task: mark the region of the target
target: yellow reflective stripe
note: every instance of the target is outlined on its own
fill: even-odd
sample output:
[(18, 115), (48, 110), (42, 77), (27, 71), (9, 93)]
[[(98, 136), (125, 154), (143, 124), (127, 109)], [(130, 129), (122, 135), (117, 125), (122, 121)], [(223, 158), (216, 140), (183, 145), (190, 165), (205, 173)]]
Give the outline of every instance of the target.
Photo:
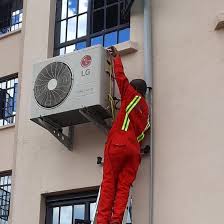
[(131, 106), (136, 100), (138, 97), (138, 96), (137, 94), (131, 102), (130, 102), (126, 108), (126, 113), (128, 111)]
[[(126, 112), (129, 114), (138, 103), (141, 99), (141, 97), (139, 96), (137, 96), (134, 102), (132, 102), (129, 104), (130, 106), (129, 109), (126, 109)], [(131, 104), (132, 105), (130, 105), (130, 104)]]
[(129, 118), (128, 119), (128, 114), (126, 113), (124, 121), (122, 126), (122, 130), (125, 130), (127, 125), (128, 120)]
[(122, 130), (127, 131), (130, 123), (130, 120), (128, 116), (133, 109), (138, 103), (141, 99), (141, 97), (137, 95), (138, 96), (135, 96), (133, 100), (130, 102), (126, 108), (126, 113), (122, 127)]
[(125, 130), (126, 131), (127, 131), (130, 123), (130, 119), (128, 117), (127, 124)]
[(142, 141), (144, 138), (145, 137), (144, 132), (142, 134), (137, 137), (138, 142)]

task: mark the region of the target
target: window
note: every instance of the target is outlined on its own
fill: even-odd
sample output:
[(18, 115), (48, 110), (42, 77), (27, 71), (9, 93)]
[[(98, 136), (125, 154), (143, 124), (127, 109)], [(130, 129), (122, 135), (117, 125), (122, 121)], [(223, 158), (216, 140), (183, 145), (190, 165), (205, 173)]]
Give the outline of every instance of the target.
[[(56, 196), (48, 197), (46, 199), (47, 210), (46, 219), (46, 224), (90, 224), (93, 220), (96, 207), (96, 203), (98, 192), (99, 191), (88, 191), (90, 192), (85, 192), (73, 194), (71, 194), (55, 197)], [(131, 208), (130, 206), (127, 220), (127, 224), (131, 224)]]
[(22, 27), (23, 7), (23, 0), (3, 0), (5, 1), (0, 1), (0, 35), (12, 31), (16, 30)]
[(89, 191), (91, 192), (86, 192), (74, 194), (70, 194), (57, 197), (49, 197), (46, 199), (47, 209), (46, 224), (76, 224), (74, 220), (85, 220), (87, 224), (88, 223), (93, 220), (92, 219), (92, 218), (96, 204), (97, 195), (98, 191)]
[(11, 174), (7, 173), (9, 174), (0, 174), (0, 223), (3, 224), (8, 224), (8, 220), (9, 214), (10, 205), (11, 187)]
[(56, 18), (55, 33), (55, 50), (54, 55), (60, 55), (84, 48), (93, 45), (100, 44), (106, 47), (130, 40), (130, 13), (125, 20), (122, 16), (122, 11), (124, 3), (124, 0), (57, 0)]
[(18, 80), (17, 75), (13, 75), (2, 79), (0, 79), (0, 127), (3, 126), (10, 124), (15, 123), (16, 107), (16, 99), (18, 88)]

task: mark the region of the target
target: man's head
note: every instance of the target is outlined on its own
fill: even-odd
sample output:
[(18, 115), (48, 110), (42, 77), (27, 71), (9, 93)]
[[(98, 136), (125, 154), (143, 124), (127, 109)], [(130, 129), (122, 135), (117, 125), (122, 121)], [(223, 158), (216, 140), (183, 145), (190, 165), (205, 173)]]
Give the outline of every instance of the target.
[(145, 81), (141, 79), (135, 79), (130, 82), (130, 83), (133, 88), (144, 97), (146, 93), (147, 89), (147, 85)]

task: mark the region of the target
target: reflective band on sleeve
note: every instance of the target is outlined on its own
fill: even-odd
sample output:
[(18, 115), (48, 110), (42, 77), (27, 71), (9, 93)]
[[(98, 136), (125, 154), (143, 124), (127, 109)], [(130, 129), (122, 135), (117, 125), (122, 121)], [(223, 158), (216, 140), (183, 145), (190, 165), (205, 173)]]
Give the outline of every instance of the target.
[(130, 102), (126, 108), (126, 113), (122, 127), (122, 130), (127, 131), (130, 123), (130, 121), (129, 117), (128, 117), (130, 113), (139, 102), (141, 99), (141, 97), (137, 95), (138, 96), (135, 96), (133, 100)]
[(143, 140), (145, 136), (144, 133), (144, 131), (142, 134), (137, 137), (137, 141), (139, 142)]

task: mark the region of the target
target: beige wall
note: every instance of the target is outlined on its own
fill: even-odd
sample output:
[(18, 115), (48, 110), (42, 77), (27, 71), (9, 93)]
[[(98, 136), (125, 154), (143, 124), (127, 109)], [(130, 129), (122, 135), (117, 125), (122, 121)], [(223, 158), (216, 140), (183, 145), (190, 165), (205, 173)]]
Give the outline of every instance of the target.
[(181, 0), (153, 0), (152, 8), (153, 14), (153, 43), (154, 79), (153, 104), (154, 158), (155, 169), (154, 174), (154, 224), (207, 224), (224, 222), (223, 210), (224, 192), (224, 153), (223, 146), (224, 108), (223, 104), (224, 94), (224, 31), (214, 31), (215, 25), (214, 21), (217, 13), (224, 10), (224, 2), (220, 0), (207, 1), (191, 0), (187, 1)]
[[(103, 154), (103, 149), (106, 136), (97, 129), (91, 124), (81, 125), (75, 128), (74, 138), (75, 142), (73, 152), (69, 151), (48, 132), (29, 120), (30, 112), (30, 97), (32, 89), (32, 66), (35, 62), (46, 59), (51, 53), (53, 37), (52, 27), (55, 22), (51, 19), (50, 12), (54, 13), (55, 1), (45, 0), (34, 1), (28, 0), (25, 3), (25, 29), (23, 30), (24, 38), (21, 89), (18, 128), (17, 149), (13, 194), (13, 198), (11, 216), (13, 224), (31, 224), (44, 223), (42, 216), (45, 214), (40, 214), (41, 194), (99, 186), (101, 181), (101, 168), (96, 163), (96, 157)], [(149, 219), (148, 215), (149, 199), (145, 200), (149, 194), (147, 185), (149, 176), (148, 171), (149, 163), (148, 158), (144, 158), (142, 164), (136, 183), (134, 191), (134, 223), (141, 219), (143, 223), (148, 223)], [(139, 9), (133, 14), (132, 21), (135, 31), (138, 35), (132, 34), (132, 40), (138, 42), (140, 50), (136, 53), (124, 56), (124, 62), (127, 73), (131, 76), (143, 77), (143, 45), (142, 47), (143, 36), (142, 5), (137, 5)], [(140, 62), (137, 65), (136, 60)]]
[(4, 77), (4, 76), (19, 72), (20, 64), (20, 59), (21, 41), (22, 43), (21, 35), (21, 31), (17, 31), (15, 32), (6, 34), (5, 37), (0, 37), (0, 77)]
[[(0, 78), (1, 78), (8, 75), (16, 73), (19, 73), (20, 69), (20, 63), (21, 41), (22, 43), (21, 35), (21, 31), (17, 31), (12, 33), (4, 35), (4, 37), (0, 35)], [(0, 172), (8, 170), (12, 170), (13, 166), (13, 157), (15, 133), (15, 127), (11, 125), (10, 124), (10, 128), (0, 127), (0, 144), (1, 142), (0, 151)]]

